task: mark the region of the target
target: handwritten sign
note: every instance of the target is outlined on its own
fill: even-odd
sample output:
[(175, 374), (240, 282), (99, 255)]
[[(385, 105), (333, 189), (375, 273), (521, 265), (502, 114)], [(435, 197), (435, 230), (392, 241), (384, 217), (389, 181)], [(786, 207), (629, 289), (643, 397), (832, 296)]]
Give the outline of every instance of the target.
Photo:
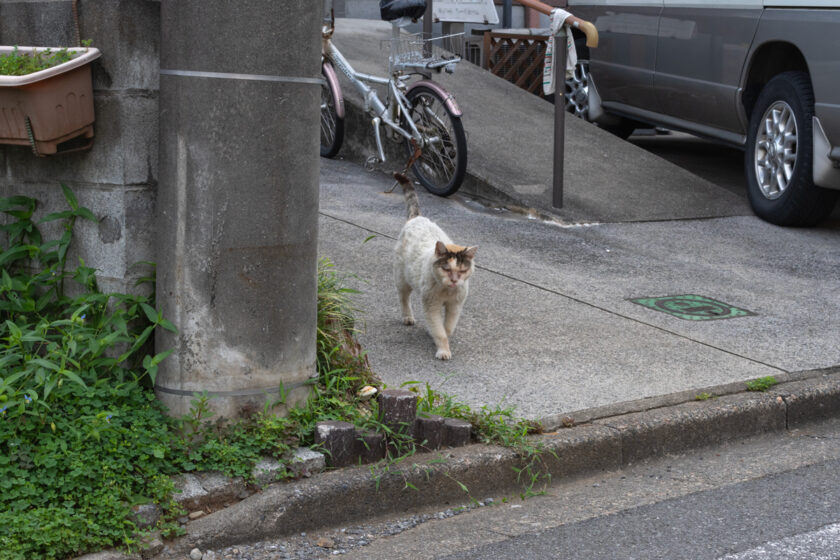
[(494, 4), (493, 0), (433, 0), (433, 21), (448, 22), (478, 23), (489, 24), (499, 24), (499, 19)]

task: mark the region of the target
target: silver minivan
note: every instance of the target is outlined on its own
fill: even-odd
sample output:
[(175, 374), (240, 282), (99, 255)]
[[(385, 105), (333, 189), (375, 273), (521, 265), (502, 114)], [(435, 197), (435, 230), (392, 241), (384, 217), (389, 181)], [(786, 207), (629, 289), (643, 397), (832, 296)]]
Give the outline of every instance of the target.
[(744, 149), (749, 201), (757, 215), (778, 225), (815, 225), (829, 215), (840, 192), (840, 0), (568, 0), (568, 8), (577, 16), (594, 22), (600, 33), (600, 46), (589, 51), (578, 41), (580, 65), (576, 77), (578, 93), (587, 92), (587, 118), (620, 135), (627, 136), (642, 123), (690, 132)]

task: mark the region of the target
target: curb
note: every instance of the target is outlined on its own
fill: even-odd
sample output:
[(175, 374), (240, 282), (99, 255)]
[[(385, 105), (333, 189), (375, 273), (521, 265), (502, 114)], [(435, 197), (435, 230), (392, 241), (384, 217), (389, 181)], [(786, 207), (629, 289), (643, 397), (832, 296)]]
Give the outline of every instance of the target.
[[(188, 524), (186, 535), (169, 542), (163, 557), (187, 554), (192, 548), (217, 549), (239, 543), (281, 537), (378, 516), (496, 494), (521, 492), (526, 485), (516, 477), (525, 461), (509, 448), (476, 444), (466, 447), (416, 455), (408, 461), (383, 468), (373, 465), (340, 469), (295, 482), (273, 484), (260, 493)], [(763, 393), (743, 392), (608, 417), (534, 437), (550, 452), (543, 454), (544, 468), (555, 479), (617, 469), (642, 460), (719, 444), (756, 435), (794, 429), (811, 422), (840, 416), (840, 373), (835, 369), (807, 379), (782, 383)]]

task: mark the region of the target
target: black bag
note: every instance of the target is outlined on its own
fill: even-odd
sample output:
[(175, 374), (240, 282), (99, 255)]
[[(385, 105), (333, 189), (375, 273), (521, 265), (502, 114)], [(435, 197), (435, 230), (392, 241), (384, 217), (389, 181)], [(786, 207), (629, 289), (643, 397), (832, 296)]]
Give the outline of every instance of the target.
[(426, 4), (426, 0), (380, 0), (380, 6), (381, 20), (390, 21), (403, 17), (408, 17), (415, 21), (424, 15)]

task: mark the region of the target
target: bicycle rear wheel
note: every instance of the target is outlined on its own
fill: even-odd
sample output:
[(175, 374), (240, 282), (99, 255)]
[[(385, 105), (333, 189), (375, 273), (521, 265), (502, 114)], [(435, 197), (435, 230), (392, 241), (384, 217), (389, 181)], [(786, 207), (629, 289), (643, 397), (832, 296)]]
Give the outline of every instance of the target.
[[(322, 66), (322, 73), (324, 80), (321, 86), (320, 125), (320, 153), (322, 157), (332, 158), (338, 153), (343, 142), (344, 130), (344, 118), (338, 116), (339, 92), (334, 90), (327, 78), (327, 66), (330, 62), (325, 62)], [(334, 74), (331, 66), (329, 70)]]
[[(451, 112), (438, 92), (426, 86), (419, 85), (408, 92), (407, 97), (410, 104), (409, 116), (423, 137), (423, 147), (421, 157), (413, 164), (412, 169), (419, 182), (431, 193), (441, 196), (449, 196), (459, 189), (465, 176), (467, 164), (467, 150), (465, 133), (460, 117)], [(414, 152), (410, 143), (406, 142), (409, 155)]]

